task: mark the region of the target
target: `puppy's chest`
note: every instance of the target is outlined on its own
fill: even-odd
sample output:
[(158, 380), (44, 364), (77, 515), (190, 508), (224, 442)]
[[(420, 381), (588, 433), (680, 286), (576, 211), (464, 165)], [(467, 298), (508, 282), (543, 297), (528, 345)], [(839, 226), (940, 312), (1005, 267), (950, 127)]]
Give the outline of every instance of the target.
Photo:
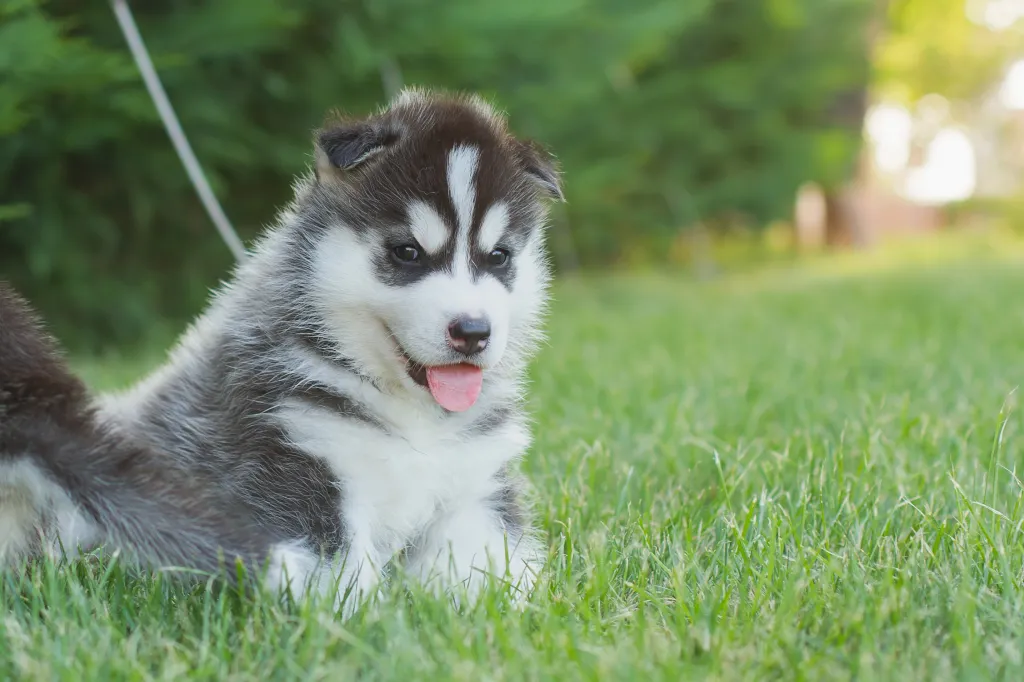
[(342, 484), (343, 514), (358, 516), (370, 531), (405, 537), (417, 532), (444, 508), (485, 498), (498, 487), (497, 476), (504, 465), (519, 454), (521, 447), (513, 434), (496, 434), (461, 439), (456, 430), (422, 425), (400, 431), (385, 432), (373, 426), (318, 410), (285, 409), (281, 413), (291, 440), (306, 452), (325, 461)]

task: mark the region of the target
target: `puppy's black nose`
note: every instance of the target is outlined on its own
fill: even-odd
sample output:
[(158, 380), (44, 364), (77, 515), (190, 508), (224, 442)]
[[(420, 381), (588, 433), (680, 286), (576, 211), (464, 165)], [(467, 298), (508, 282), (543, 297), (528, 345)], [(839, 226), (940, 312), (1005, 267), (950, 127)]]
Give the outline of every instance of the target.
[(450, 346), (457, 351), (468, 356), (481, 352), (486, 347), (491, 331), (489, 321), (485, 318), (460, 317), (450, 324), (448, 330), (448, 341)]

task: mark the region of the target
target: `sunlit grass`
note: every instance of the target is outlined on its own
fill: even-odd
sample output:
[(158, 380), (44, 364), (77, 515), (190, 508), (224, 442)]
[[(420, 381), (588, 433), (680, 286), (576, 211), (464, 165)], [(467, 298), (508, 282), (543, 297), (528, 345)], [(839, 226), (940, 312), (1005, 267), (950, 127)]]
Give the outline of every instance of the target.
[[(249, 599), (225, 590), (187, 589), (92, 562), (42, 567), (26, 578), (8, 577), (0, 591), (6, 614), (0, 627), (0, 673), (30, 679), (348, 679), (360, 673), (372, 679), (868, 679), (873, 680), (1020, 679), (1024, 668), (1024, 515), (1022, 425), (1015, 393), (1024, 376), (1024, 265), (1005, 249), (976, 252), (925, 244), (902, 251), (812, 262), (791, 273), (773, 272), (700, 284), (660, 275), (572, 278), (557, 286), (548, 344), (534, 367), (532, 403), (537, 441), (524, 465), (536, 489), (536, 507), (552, 553), (548, 574), (524, 614), (509, 612), (497, 593), (467, 613), (396, 586), (381, 606), (342, 624), (325, 608), (285, 607), (264, 596)], [(135, 364), (85, 365), (91, 382), (120, 386), (156, 356)]]

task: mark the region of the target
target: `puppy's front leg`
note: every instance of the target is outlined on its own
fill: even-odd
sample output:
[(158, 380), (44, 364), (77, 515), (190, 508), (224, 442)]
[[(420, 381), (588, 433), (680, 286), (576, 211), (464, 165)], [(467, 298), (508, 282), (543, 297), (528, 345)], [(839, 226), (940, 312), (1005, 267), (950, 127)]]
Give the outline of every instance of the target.
[(529, 594), (542, 564), (540, 545), (528, 532), (523, 522), (523, 511), (515, 499), (513, 491), (501, 491), (488, 498), (460, 503), (457, 507), (447, 509), (430, 524), (408, 555), (406, 570), (410, 576), (419, 580), (430, 590), (437, 594), (448, 593), (458, 601), (462, 593), (474, 602), (488, 581), (499, 581), (507, 586), (518, 603)]
[(303, 543), (297, 541), (278, 544), (273, 549), (266, 581), (270, 588), (280, 593), (289, 592), (297, 599), (305, 599), (313, 595), (321, 596), (331, 594), (336, 590), (335, 607), (344, 618), (348, 618), (375, 593), (379, 582), (379, 569), (376, 565), (377, 557), (359, 551), (358, 547), (350, 548), (345, 554), (330, 560), (323, 560)]

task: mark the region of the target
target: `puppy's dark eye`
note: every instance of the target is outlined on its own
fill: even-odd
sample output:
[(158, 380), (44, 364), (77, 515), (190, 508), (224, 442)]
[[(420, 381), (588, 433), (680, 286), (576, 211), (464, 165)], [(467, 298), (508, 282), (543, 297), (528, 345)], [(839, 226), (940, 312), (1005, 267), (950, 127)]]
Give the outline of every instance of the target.
[(509, 252), (503, 249), (494, 249), (487, 255), (487, 264), (494, 267), (501, 267), (507, 264), (510, 256)]
[(418, 248), (412, 245), (407, 244), (396, 247), (392, 250), (392, 252), (395, 258), (399, 261), (407, 263), (414, 263), (420, 261), (420, 252)]

